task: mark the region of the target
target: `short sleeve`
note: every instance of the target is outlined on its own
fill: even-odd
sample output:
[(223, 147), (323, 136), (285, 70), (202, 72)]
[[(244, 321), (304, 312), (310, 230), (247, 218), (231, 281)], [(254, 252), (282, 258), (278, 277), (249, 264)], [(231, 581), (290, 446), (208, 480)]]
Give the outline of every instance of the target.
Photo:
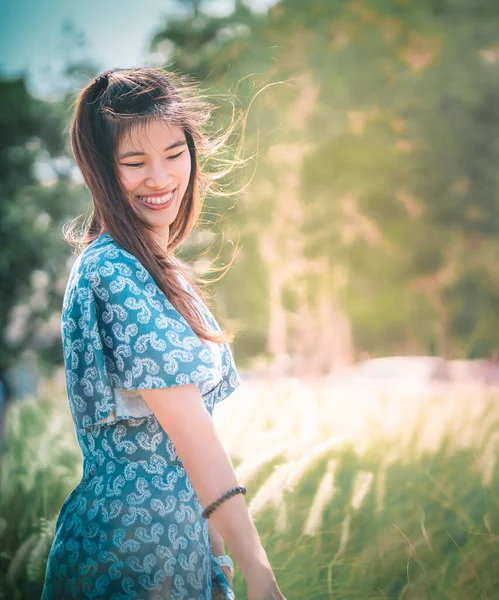
[[(152, 417), (153, 413), (140, 393), (140, 389), (157, 389), (193, 383), (198, 387), (207, 410), (212, 414), (215, 404), (228, 397), (241, 383), (228, 343), (219, 344), (199, 339), (185, 319), (173, 306), (138, 259), (115, 243), (110, 237), (103, 235), (86, 250), (74, 263), (64, 295), (61, 326), (67, 390), (70, 407), (76, 426), (80, 429), (103, 424), (111, 425), (122, 419)], [(221, 331), (216, 320), (183, 276), (178, 275), (180, 284), (191, 294), (203, 319), (211, 330)]]
[(137, 259), (117, 250), (115, 254), (99, 260), (88, 275), (95, 306), (97, 327), (101, 341), (105, 367), (111, 387), (126, 390), (151, 389), (164, 388), (192, 383), (196, 385), (203, 396), (208, 394), (223, 380), (222, 369), (223, 351), (219, 344), (201, 341), (184, 318), (173, 306), (159, 288), (143, 265)]

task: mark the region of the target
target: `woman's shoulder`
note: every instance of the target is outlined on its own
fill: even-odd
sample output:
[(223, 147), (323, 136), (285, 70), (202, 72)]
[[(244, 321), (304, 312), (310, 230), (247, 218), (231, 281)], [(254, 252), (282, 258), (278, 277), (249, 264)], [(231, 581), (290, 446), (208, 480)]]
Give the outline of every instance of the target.
[(123, 248), (107, 233), (102, 233), (92, 242), (83, 251), (78, 258), (78, 265), (74, 265), (81, 276), (91, 283), (119, 275), (133, 277), (145, 282), (148, 276), (147, 272), (140, 261), (131, 253)]
[(75, 303), (81, 302), (85, 303), (92, 302), (96, 295), (100, 297), (106, 297), (119, 283), (119, 287), (127, 286), (135, 289), (136, 293), (140, 293), (140, 289), (154, 283), (149, 273), (135, 256), (121, 247), (109, 234), (103, 233), (91, 242), (78, 256), (72, 266), (67, 283), (63, 301), (63, 312), (73, 312)]

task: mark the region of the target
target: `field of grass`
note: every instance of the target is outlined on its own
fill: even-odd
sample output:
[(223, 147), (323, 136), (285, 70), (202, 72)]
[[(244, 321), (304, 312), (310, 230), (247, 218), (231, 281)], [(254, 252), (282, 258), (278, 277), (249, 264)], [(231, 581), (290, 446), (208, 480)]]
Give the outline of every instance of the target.
[[(288, 600), (492, 600), (499, 597), (499, 389), (465, 386), (440, 390), (433, 396), (378, 396), (369, 392), (335, 392), (326, 381), (285, 380), (246, 384), (214, 409), (217, 429), (233, 461), (240, 483), (248, 487), (246, 498), (282, 590)], [(60, 505), (81, 477), (81, 458), (65, 396), (60, 383), (48, 383), (39, 398), (20, 403), (10, 412), (0, 462), (0, 591), (0, 599), (39, 598), (47, 558)], [(236, 598), (245, 599), (245, 585), (237, 566), (234, 581)]]

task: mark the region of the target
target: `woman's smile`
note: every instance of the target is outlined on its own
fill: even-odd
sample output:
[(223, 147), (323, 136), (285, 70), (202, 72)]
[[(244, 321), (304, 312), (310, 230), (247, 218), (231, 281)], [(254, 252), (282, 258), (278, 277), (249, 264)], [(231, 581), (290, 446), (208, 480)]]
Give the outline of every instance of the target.
[(154, 230), (165, 240), (169, 240), (169, 227), (176, 217), (189, 183), (191, 168), (191, 161), (184, 130), (179, 126), (159, 120), (153, 120), (143, 129), (132, 129), (129, 136), (124, 138), (118, 148), (118, 175), (131, 201), (137, 206), (143, 217)]
[(168, 193), (143, 196), (137, 196), (137, 198), (140, 202), (146, 206), (155, 210), (159, 210), (167, 208), (172, 204), (176, 197), (177, 187)]

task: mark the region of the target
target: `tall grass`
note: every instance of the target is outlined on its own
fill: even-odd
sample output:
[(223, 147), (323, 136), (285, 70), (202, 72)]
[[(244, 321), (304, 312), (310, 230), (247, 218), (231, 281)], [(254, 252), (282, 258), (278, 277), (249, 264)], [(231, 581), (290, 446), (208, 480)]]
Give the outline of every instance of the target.
[[(214, 410), (217, 429), (236, 467), (239, 481), (248, 487), (246, 498), (282, 589), (288, 600), (302, 599), (381, 600), (493, 600), (499, 596), (499, 390), (473, 387), (440, 389), (434, 396), (377, 396), (370, 391), (336, 393), (326, 381), (305, 382), (289, 379), (270, 383), (246, 384)], [(4, 447), (0, 461), (1, 498), (0, 503), (1, 599), (39, 598), (47, 556), (59, 507), (81, 477), (81, 458), (62, 386), (48, 383), (41, 397), (17, 404), (9, 413)], [(245, 585), (237, 567), (234, 582), (236, 597), (245, 599)]]
[(55, 379), (44, 381), (39, 398), (29, 397), (16, 403), (9, 408), (0, 458), (0, 599), (5, 600), (40, 598), (47, 557), (52, 541), (59, 509), (69, 493), (78, 483), (81, 478), (81, 456), (65, 395), (61, 390), (61, 382)]
[[(472, 386), (442, 387), (419, 397), (413, 394), (381, 395), (370, 389), (338, 392), (325, 381), (307, 382), (289, 379), (267, 384), (254, 403), (250, 426), (245, 436), (231, 436), (230, 427), (251, 388), (246, 388), (241, 396), (234, 395), (216, 409), (217, 427), (237, 466), (238, 479), (248, 487), (247, 499), (281, 586), (288, 599), (423, 600), (499, 599), (499, 471), (497, 460), (499, 449), (499, 389)], [(272, 463), (266, 461), (259, 478), (253, 470), (248, 478), (246, 466), (254, 461), (254, 448), (263, 449), (271, 445), (286, 448)], [(238, 572), (235, 578), (236, 596), (244, 597), (244, 583)]]

